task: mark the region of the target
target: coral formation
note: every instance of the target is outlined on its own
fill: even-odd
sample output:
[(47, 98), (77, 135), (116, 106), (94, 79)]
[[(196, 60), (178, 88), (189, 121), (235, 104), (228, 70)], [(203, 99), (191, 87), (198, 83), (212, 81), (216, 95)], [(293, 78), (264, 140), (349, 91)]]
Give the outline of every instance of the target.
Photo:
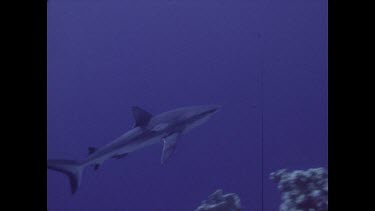
[(278, 183), (278, 187), (282, 194), (282, 203), (280, 206), (280, 211), (328, 211), (328, 172), (323, 168), (316, 168), (314, 169), (309, 169), (305, 171), (299, 170), (289, 172), (285, 169), (279, 170), (270, 174), (270, 179)]
[(209, 196), (208, 200), (206, 200), (202, 201), (202, 204), (194, 211), (241, 211), (240, 199), (236, 194), (232, 193), (227, 194), (223, 195), (223, 191), (219, 189), (213, 193)]

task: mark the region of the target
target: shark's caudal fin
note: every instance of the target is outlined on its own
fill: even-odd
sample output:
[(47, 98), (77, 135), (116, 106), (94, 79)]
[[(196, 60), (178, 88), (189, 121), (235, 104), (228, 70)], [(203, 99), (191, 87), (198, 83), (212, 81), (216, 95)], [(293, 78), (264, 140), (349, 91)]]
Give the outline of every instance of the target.
[(64, 173), (68, 176), (70, 182), (71, 190), (72, 194), (74, 194), (78, 189), (80, 185), (83, 168), (78, 161), (68, 160), (47, 160), (47, 168), (53, 170)]

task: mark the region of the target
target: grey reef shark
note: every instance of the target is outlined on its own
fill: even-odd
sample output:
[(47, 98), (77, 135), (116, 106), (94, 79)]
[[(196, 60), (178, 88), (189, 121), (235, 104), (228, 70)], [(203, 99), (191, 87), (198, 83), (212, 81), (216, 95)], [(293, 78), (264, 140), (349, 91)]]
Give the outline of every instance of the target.
[(53, 159), (47, 160), (47, 168), (53, 170), (66, 174), (69, 179), (72, 194), (75, 194), (81, 183), (81, 178), (84, 168), (88, 166), (93, 166), (96, 171), (104, 161), (111, 158), (120, 159), (137, 150), (157, 143), (164, 143), (161, 159), (161, 163), (164, 164), (175, 150), (177, 141), (181, 134), (185, 133), (207, 121), (215, 113), (220, 110), (221, 106), (213, 105), (206, 105), (204, 106), (193, 106), (180, 108), (159, 114), (155, 116), (137, 106), (133, 106), (132, 110), (135, 122), (133, 128), (108, 144), (98, 149), (93, 147), (88, 147), (89, 153), (87, 158), (81, 161), (60, 159)]

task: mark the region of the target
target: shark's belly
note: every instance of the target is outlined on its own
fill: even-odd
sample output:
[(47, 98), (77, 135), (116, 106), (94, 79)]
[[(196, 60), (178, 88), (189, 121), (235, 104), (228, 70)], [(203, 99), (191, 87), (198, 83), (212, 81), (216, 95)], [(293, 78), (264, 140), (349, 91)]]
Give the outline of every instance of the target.
[(138, 140), (130, 143), (126, 145), (120, 149), (115, 153), (120, 154), (130, 153), (148, 146), (158, 143), (160, 143), (161, 137), (155, 137), (150, 139), (144, 140)]
[(131, 140), (123, 140), (124, 142), (117, 141), (110, 145), (106, 146), (107, 147), (90, 156), (85, 163), (85, 165), (100, 164), (104, 162), (105, 160), (113, 158), (115, 156), (121, 155), (133, 152), (142, 148), (161, 142), (162, 135), (157, 135), (159, 136), (147, 137)]

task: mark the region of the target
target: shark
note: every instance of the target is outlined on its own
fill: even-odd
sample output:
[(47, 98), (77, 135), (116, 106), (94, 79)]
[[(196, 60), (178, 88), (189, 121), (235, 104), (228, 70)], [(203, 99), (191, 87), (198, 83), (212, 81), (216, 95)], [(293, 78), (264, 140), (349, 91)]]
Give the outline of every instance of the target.
[(81, 160), (53, 159), (47, 159), (47, 169), (53, 170), (64, 174), (69, 178), (70, 188), (72, 194), (76, 193), (81, 184), (81, 180), (83, 171), (87, 166), (93, 166), (96, 171), (107, 159), (120, 159), (126, 157), (128, 154), (148, 146), (159, 143), (163, 144), (161, 159), (161, 164), (164, 165), (174, 152), (176, 148), (178, 140), (181, 135), (202, 124), (212, 117), (213, 115), (221, 109), (221, 105), (201, 105), (195, 106), (184, 107), (168, 111), (154, 116), (149, 112), (137, 106), (132, 106), (132, 111), (134, 119), (134, 124), (131, 129), (111, 142), (99, 148), (93, 147), (88, 147), (88, 155), (85, 159)]

